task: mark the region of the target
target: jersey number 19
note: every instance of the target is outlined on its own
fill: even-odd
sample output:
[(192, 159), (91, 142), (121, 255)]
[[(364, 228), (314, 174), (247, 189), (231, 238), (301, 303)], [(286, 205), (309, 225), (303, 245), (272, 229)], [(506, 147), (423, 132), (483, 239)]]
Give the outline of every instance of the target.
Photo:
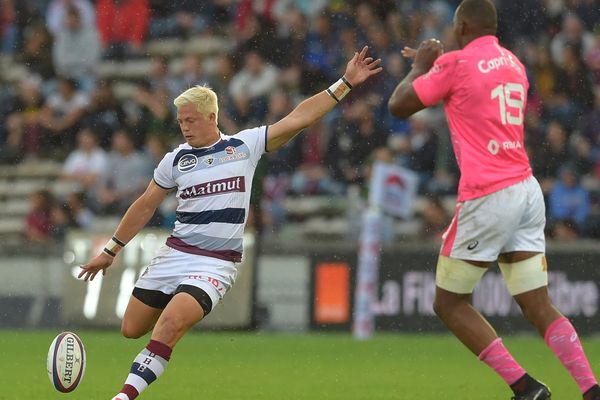
[[(525, 94), (524, 85), (517, 83), (506, 83), (505, 85), (501, 84), (492, 90), (491, 95), (492, 100), (498, 98), (499, 102), (500, 115), (502, 124), (521, 125), (523, 122), (523, 113)], [(508, 108), (516, 109), (517, 113), (515, 116)], [(514, 97), (510, 94), (515, 94), (518, 95)]]

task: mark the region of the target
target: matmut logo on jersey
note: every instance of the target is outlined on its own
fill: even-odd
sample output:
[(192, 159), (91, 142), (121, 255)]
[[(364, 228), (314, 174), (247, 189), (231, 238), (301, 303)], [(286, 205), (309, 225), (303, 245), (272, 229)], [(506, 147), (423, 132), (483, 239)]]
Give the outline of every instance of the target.
[(186, 199), (235, 192), (245, 192), (245, 176), (238, 176), (209, 182), (202, 183), (182, 190), (180, 197), (182, 199)]

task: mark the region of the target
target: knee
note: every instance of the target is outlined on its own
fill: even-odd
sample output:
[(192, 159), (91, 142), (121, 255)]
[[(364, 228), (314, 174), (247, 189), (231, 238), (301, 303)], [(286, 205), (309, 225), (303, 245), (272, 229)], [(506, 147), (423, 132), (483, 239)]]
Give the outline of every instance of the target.
[(516, 300), (524, 316), (529, 322), (534, 323), (540, 319), (546, 318), (544, 317), (549, 314), (551, 309), (553, 308), (549, 298), (537, 298), (527, 301), (519, 301), (517, 298)]
[(137, 339), (143, 336), (148, 331), (143, 330), (124, 320), (121, 326), (121, 333), (125, 338), (132, 339)]
[(157, 324), (153, 332), (153, 337), (160, 341), (164, 343), (169, 343), (175, 338), (181, 336), (181, 334), (186, 328), (182, 322), (176, 318), (172, 316), (167, 315), (163, 315)]
[(469, 304), (470, 295), (466, 294), (455, 294), (446, 292), (442, 292), (438, 291), (435, 298), (433, 305), (433, 309), (435, 313), (440, 319), (444, 320), (448, 318), (458, 310), (466, 304)]
[(439, 318), (443, 320), (447, 315), (451, 314), (453, 309), (454, 309), (454, 303), (442, 299), (438, 296), (436, 296), (436, 297), (433, 304), (433, 309), (435, 313)]

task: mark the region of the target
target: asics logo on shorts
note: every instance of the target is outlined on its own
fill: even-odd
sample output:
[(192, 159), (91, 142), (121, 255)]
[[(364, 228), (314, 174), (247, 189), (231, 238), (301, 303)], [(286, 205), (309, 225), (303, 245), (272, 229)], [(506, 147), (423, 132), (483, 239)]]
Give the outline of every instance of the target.
[(475, 241), (471, 241), (467, 246), (468, 251), (469, 250), (473, 250), (478, 246), (479, 242), (477, 240), (473, 240)]

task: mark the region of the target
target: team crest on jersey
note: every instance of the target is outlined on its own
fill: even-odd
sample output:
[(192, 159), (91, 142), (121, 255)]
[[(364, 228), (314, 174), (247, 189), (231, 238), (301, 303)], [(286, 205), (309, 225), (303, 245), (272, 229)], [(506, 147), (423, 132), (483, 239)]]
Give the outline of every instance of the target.
[(209, 156), (204, 158), (203, 157), (202, 162), (205, 164), (209, 166), (211, 166), (213, 165), (215, 160), (212, 156)]
[(236, 151), (235, 147), (231, 146), (228, 146), (225, 148), (225, 152), (229, 155), (231, 155), (235, 153)]
[(181, 172), (186, 172), (191, 170), (195, 168), (198, 162), (198, 160), (196, 156), (192, 154), (187, 154), (183, 156), (182, 156), (177, 165), (178, 170)]

